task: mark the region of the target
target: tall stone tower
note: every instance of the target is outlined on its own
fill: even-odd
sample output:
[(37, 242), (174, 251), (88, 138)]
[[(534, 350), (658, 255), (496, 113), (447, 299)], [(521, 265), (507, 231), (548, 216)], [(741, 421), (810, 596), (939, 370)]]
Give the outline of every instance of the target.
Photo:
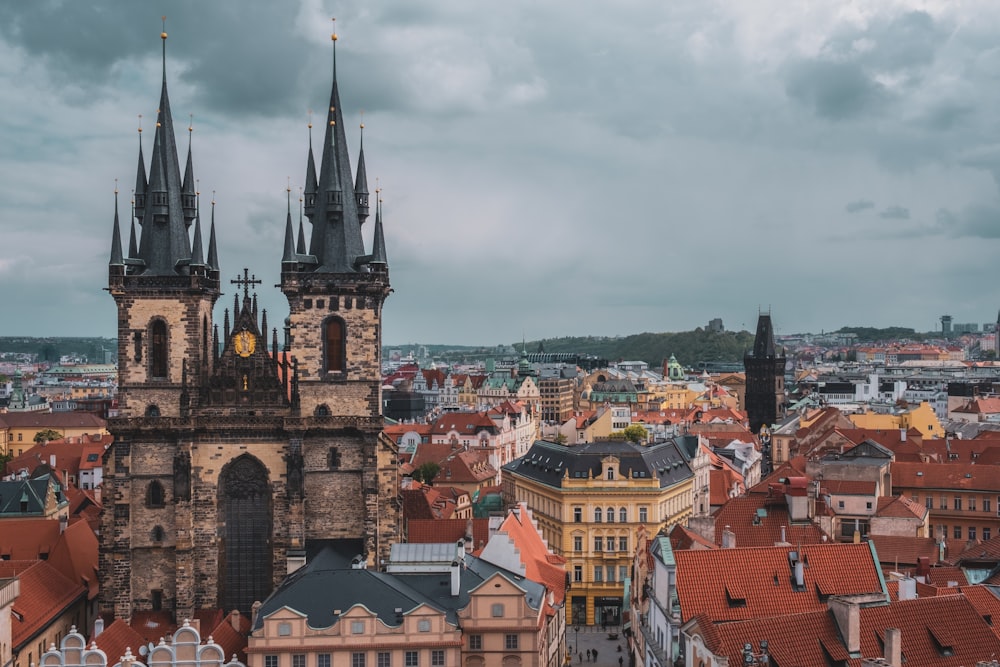
[(753, 349), (744, 355), (744, 363), (746, 378), (745, 406), (748, 416), (750, 430), (755, 433), (759, 433), (762, 426), (768, 427), (777, 422), (785, 400), (784, 372), (785, 366), (785, 354), (776, 349), (770, 312), (759, 314)]
[(281, 287), (290, 305), (285, 345), (279, 349), (277, 329), (268, 330), (266, 311), (258, 312), (256, 287), (261, 282), (246, 269), (236, 275), (232, 309), (225, 310), (222, 328), (213, 323), (213, 307), (222, 293), (216, 242), (214, 205), (206, 260), (190, 142), (182, 181), (169, 106), (165, 66), (148, 180), (140, 141), (135, 208), (127, 256), (123, 249), (116, 201), (108, 287), (118, 307), (119, 416), (108, 423), (116, 439), (105, 458), (101, 557), (102, 611), (127, 620), (137, 610), (166, 610), (182, 619), (205, 607), (250, 612), (254, 602), (265, 598), (286, 574), (302, 564), (311, 548), (333, 542), (374, 564), (385, 557), (398, 534), (394, 444), (381, 436), (380, 366), (381, 308), (390, 288), (380, 210), (376, 210), (373, 251), (365, 254), (360, 229), (369, 212), (363, 153), (352, 181), (335, 75), (319, 180), (309, 151), (305, 208), (313, 224), (312, 245), (307, 252), (301, 223), (296, 248), (289, 204), (285, 224), (286, 241), (281, 262)]

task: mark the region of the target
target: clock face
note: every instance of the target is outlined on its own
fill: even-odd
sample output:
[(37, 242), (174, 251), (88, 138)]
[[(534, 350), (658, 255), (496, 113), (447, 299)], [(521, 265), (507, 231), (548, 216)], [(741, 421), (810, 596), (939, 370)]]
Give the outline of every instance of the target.
[(234, 350), (240, 357), (248, 357), (254, 352), (256, 344), (256, 338), (251, 332), (244, 330), (235, 334), (233, 338), (233, 344)]

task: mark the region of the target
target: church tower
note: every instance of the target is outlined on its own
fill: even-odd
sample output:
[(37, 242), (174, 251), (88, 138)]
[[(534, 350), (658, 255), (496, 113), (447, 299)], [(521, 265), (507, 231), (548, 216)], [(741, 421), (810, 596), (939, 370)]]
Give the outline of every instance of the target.
[(229, 282), (236, 289), (220, 329), (212, 320), (213, 306), (222, 294), (213, 202), (207, 257), (205, 251), (190, 141), (182, 180), (167, 93), (164, 31), (164, 74), (148, 178), (140, 142), (134, 213), (127, 254), (123, 249), (117, 199), (109, 269), (109, 289), (118, 307), (119, 416), (108, 423), (115, 440), (105, 459), (101, 544), (102, 611), (128, 620), (136, 610), (163, 610), (185, 619), (201, 608), (250, 613), (287, 574), (301, 565), (313, 547), (333, 543), (373, 564), (385, 558), (398, 533), (394, 444), (382, 436), (380, 388), (381, 308), (389, 289), (380, 207), (376, 206), (373, 251), (365, 254), (360, 229), (369, 213), (364, 158), (360, 156), (356, 181), (352, 180), (335, 76), (318, 180), (310, 149), (305, 196), (306, 212), (313, 225), (312, 242), (307, 251), (302, 229), (296, 245), (288, 201), (285, 247), (273, 260), (281, 263), (281, 287), (290, 305), (285, 348), (279, 348), (277, 329), (268, 329), (267, 311), (258, 311), (256, 290), (261, 283), (246, 267)]
[(775, 346), (773, 330), (770, 313), (760, 313), (758, 320), (756, 334), (752, 351), (745, 354), (744, 361), (746, 379), (745, 408), (747, 412), (750, 430), (754, 433), (759, 433), (762, 426), (770, 427), (777, 422), (785, 401), (784, 392), (784, 380), (785, 358), (783, 351), (779, 352)]

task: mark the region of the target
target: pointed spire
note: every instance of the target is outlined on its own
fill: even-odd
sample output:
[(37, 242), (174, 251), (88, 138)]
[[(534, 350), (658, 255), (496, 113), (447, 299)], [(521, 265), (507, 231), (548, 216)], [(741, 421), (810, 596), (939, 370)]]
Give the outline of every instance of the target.
[(355, 181), (355, 194), (357, 201), (359, 224), (363, 225), (369, 215), (369, 194), (368, 189), (364, 154), (363, 139), (365, 125), (362, 121), (360, 125), (360, 146), (357, 170)]
[(195, 186), (195, 181), (193, 173), (192, 147), (193, 127), (193, 115), (191, 115), (188, 128), (189, 134), (189, 142), (186, 165), (181, 193), (182, 205), (185, 221), (189, 223), (196, 216), (197, 201), (196, 203), (197, 194)]
[[(147, 187), (147, 180), (142, 145), (142, 114), (138, 114), (139, 123), (138, 127), (139, 147), (138, 161), (134, 196), (135, 198), (135, 204), (134, 217), (137, 217), (141, 222), (145, 208), (145, 202)], [(130, 253), (130, 256), (135, 257), (138, 253)]]
[(215, 201), (214, 190), (211, 205), (211, 219), (210, 236), (208, 254), (208, 263), (210, 270), (217, 272), (220, 271), (218, 259), (216, 239), (216, 232), (214, 215), (216, 202)]
[[(146, 228), (141, 236), (138, 256), (144, 261), (146, 275), (177, 275), (191, 256), (190, 238), (182, 200), (182, 185), (166, 80), (165, 49), (167, 34), (165, 30), (160, 34), (163, 41), (163, 74), (160, 99), (148, 182), (145, 188), (145, 198), (141, 216), (137, 213)], [(137, 203), (141, 184), (137, 182)]]
[(303, 218), (303, 195), (300, 187), (299, 208), (299, 216), (298, 239), (296, 247), (296, 252), (302, 255), (306, 254), (306, 249)]
[(382, 219), (382, 200), (380, 194), (382, 188), (376, 188), (376, 195), (377, 199), (376, 206), (376, 215), (371, 264), (375, 264), (387, 266), (387, 260)]
[(224, 309), (224, 321), (223, 328), (224, 332), (223, 334), (227, 339), (231, 335), (230, 322), (230, 316), (229, 309)]
[(213, 361), (216, 362), (218, 361), (219, 353), (219, 333), (218, 324), (213, 324)]
[(196, 208), (194, 237), (192, 253), (190, 263), (192, 267), (201, 267), (205, 266), (204, 257), (200, 216), (200, 193), (196, 192)]
[[(233, 311), (233, 319), (234, 325), (239, 320), (240, 316), (240, 307), (239, 296), (238, 291), (234, 294)], [(227, 328), (227, 335), (232, 331)]]
[[(337, 37), (335, 32), (331, 36), (334, 46), (334, 71), (323, 146), (318, 185), (313, 213), (310, 217), (313, 223), (313, 229), (309, 254), (315, 256), (319, 264), (317, 271), (327, 273), (351, 273), (358, 270), (354, 262), (365, 253), (358, 215), (356, 195), (353, 190), (353, 182), (342, 112), (340, 105), (335, 63), (335, 48)], [(309, 202), (309, 188), (311, 184), (307, 180), (307, 216)]]
[(134, 193), (131, 201), (132, 215), (131, 214), (129, 245), (128, 257), (133, 258), (138, 257), (138, 249), (135, 220), (136, 214), (136, 202)]
[(313, 150), (311, 109), (310, 112), (310, 119), (308, 125), (308, 145), (309, 143), (307, 162), (307, 168), (305, 180), (305, 214), (311, 219), (313, 215), (318, 187), (314, 155)]
[(122, 249), (118, 205), (118, 188), (116, 179), (116, 186), (114, 191), (115, 203), (115, 208), (113, 228), (113, 235), (111, 253), (109, 264), (111, 266), (124, 266), (124, 261)]
[(261, 336), (264, 352), (267, 352), (267, 340), (266, 336), (267, 330), (267, 316), (266, 309), (262, 309), (260, 328)]
[(294, 235), (290, 207), (290, 195), (291, 189), (289, 186), (286, 191), (287, 205), (287, 212), (285, 233), (284, 240), (284, 249), (282, 259), (283, 264), (290, 264), (296, 262), (294, 242)]

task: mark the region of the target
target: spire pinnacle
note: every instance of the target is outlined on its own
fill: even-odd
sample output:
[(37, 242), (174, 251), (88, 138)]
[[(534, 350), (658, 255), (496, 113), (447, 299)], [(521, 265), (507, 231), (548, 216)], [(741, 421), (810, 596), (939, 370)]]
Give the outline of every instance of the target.
[(109, 266), (124, 266), (124, 262), (122, 250), (118, 206), (118, 180), (116, 177), (114, 190), (115, 206), (112, 246)]
[(283, 249), (282, 264), (289, 263), (295, 264), (296, 260), (295, 254), (294, 235), (292, 223), (290, 204), (290, 198), (291, 190), (289, 177), (289, 184), (286, 188), (287, 208), (286, 224)]
[(166, 59), (165, 54), (166, 42), (168, 35), (166, 31), (165, 26), (166, 17), (165, 15), (161, 17), (162, 21), (162, 29), (161, 33), (162, 47), (162, 61), (163, 79), (165, 83), (166, 78), (166, 74), (165, 65)]
[(200, 267), (205, 266), (204, 257), (200, 216), (200, 192), (196, 190), (195, 195), (196, 202), (195, 205), (195, 226), (192, 253), (190, 263), (191, 267)]
[(381, 188), (377, 186), (376, 191), (377, 204), (376, 202), (376, 215), (371, 264), (387, 267), (387, 256), (385, 246), (382, 218), (382, 207)]
[(362, 121), (360, 124), (360, 148), (355, 183), (355, 195), (357, 202), (359, 224), (363, 225), (369, 215), (369, 199), (363, 143), (364, 128), (363, 115), (362, 110)]
[(210, 236), (208, 254), (208, 261), (209, 269), (213, 271), (219, 271), (219, 265), (217, 252), (215, 223), (214, 219), (215, 205), (216, 203), (214, 190), (211, 205), (211, 217)]
[(338, 39), (338, 36), (336, 32), (336, 18), (331, 18), (333, 26), (333, 32), (331, 33), (332, 49), (332, 62), (334, 82), (336, 79), (336, 43)]
[(303, 198), (302, 189), (300, 186), (299, 205), (299, 218), (298, 239), (296, 249), (297, 254), (306, 254), (306, 248), (304, 234), (303, 211)]

